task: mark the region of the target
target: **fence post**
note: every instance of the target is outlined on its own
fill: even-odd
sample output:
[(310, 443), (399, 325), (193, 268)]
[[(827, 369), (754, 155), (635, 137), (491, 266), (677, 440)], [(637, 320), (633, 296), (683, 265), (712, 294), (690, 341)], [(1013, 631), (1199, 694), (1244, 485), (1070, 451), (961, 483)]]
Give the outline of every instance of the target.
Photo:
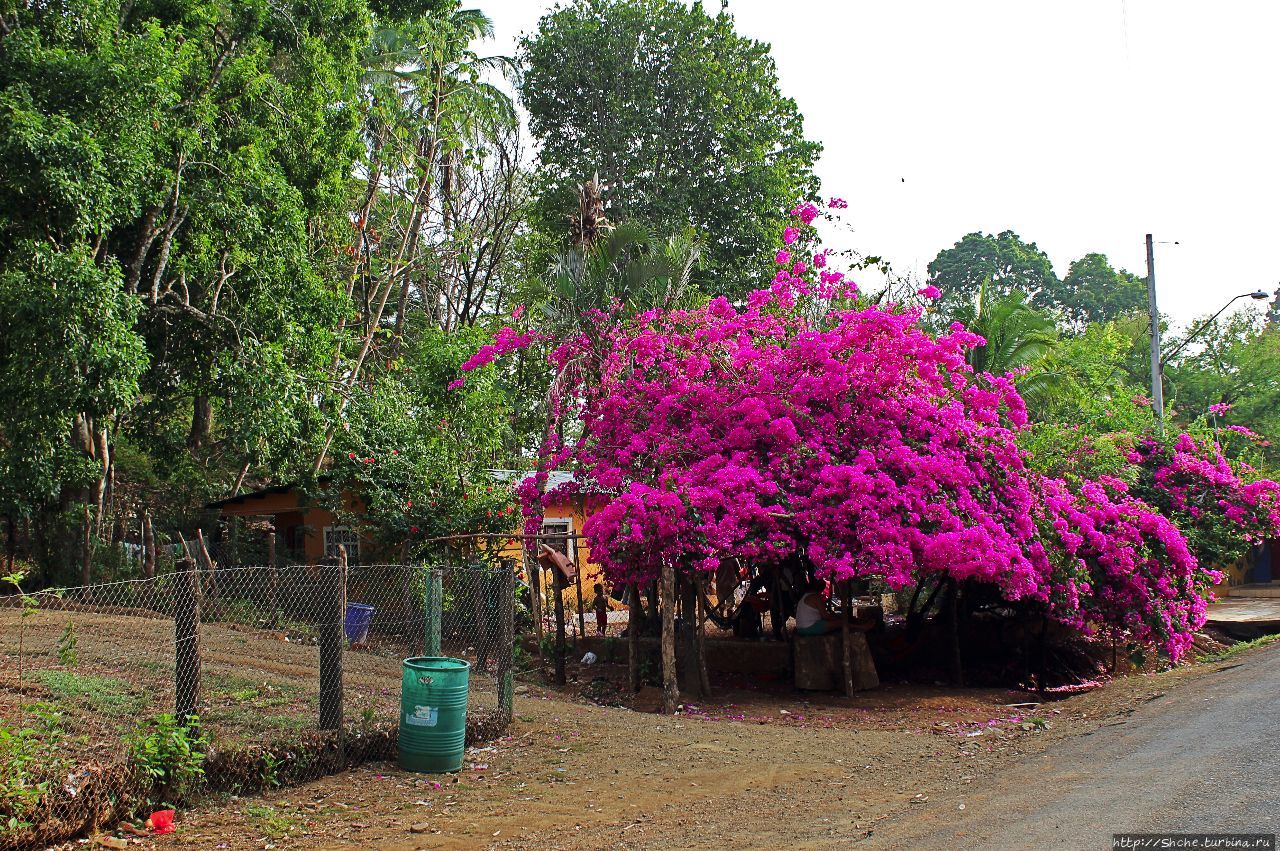
[(343, 653), (346, 600), (346, 550), (339, 546), (337, 560), (326, 559), (320, 570), (319, 609), (319, 647), (320, 669), (319, 725), (320, 730), (341, 730), (343, 719)]
[(495, 583), (497, 589), (500, 624), (500, 633), (498, 653), (498, 693), (499, 711), (504, 724), (510, 724), (513, 714), (513, 667), (514, 639), (515, 569), (514, 560), (504, 559), (501, 564), (499, 582)]
[(424, 608), (425, 630), (424, 656), (441, 656), (442, 587), (442, 571), (437, 568), (427, 568)]
[(276, 630), (279, 625), (279, 570), (276, 551), (276, 534), (274, 530), (266, 534), (267, 558), (269, 574), (269, 627)]
[(560, 571), (553, 566), (551, 586), (554, 592), (554, 607), (556, 623), (555, 656), (555, 681), (557, 685), (566, 685), (566, 680), (566, 642), (565, 615), (563, 597), (563, 592), (567, 583), (563, 581)]
[(182, 562), (182, 568), (175, 575), (175, 594), (174, 613), (175, 635), (175, 716), (181, 724), (198, 713), (201, 681), (200, 640), (199, 636), (200, 616), (198, 585), (199, 581), (194, 559), (187, 557)]

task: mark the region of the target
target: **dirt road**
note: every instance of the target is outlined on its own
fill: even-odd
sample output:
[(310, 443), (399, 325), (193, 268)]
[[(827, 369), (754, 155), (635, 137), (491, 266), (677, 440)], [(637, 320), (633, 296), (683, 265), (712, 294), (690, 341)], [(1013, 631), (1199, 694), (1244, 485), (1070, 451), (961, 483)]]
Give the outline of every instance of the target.
[[(1134, 712), (1160, 711), (1164, 696), (1204, 679), (1207, 688), (1233, 674), (1220, 663), (1122, 679), (1099, 691), (1050, 705), (1018, 706), (1028, 696), (999, 690), (956, 690), (890, 684), (850, 700), (721, 691), (717, 703), (691, 708), (682, 716), (664, 717), (590, 705), (534, 688), (517, 698), (517, 719), (509, 736), (469, 755), (463, 773), (449, 777), (414, 775), (376, 764), (267, 796), (231, 800), (180, 814), (178, 834), (148, 842), (161, 849), (366, 848), (393, 849), (444, 848), (845, 848), (863, 839), (885, 847), (980, 847), (968, 839), (942, 845), (930, 834), (947, 826), (963, 801), (978, 804), (980, 789), (996, 789), (987, 805), (998, 812), (998, 796), (1012, 794), (1000, 773), (1023, 760), (1037, 766), (1045, 749)], [(1032, 770), (1019, 782), (1045, 788)], [(1135, 796), (1161, 780), (1158, 775), (1133, 792)], [(1084, 766), (1081, 778), (1096, 776), (1096, 767)]]
[(1235, 663), (1210, 672), (1090, 734), (1066, 740), (991, 777), (989, 782), (941, 796), (915, 811), (880, 826), (862, 845), (871, 847), (1108, 849), (1114, 832), (1280, 832), (1280, 749), (1277, 745), (1277, 699), (1280, 695), (1280, 643), (1241, 656)]

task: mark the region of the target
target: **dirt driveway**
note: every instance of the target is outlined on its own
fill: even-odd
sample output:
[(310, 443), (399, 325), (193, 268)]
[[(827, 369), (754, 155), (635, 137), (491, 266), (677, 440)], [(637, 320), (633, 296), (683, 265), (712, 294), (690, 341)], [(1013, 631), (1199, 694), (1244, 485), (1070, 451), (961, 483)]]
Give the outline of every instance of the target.
[(997, 772), (1064, 739), (1114, 722), (1181, 683), (1228, 666), (1222, 663), (1124, 679), (1103, 690), (1040, 707), (1016, 706), (1026, 695), (995, 690), (962, 691), (890, 685), (852, 700), (803, 701), (735, 692), (671, 718), (585, 704), (534, 690), (519, 696), (512, 735), (468, 756), (466, 769), (454, 778), (413, 775), (375, 764), (266, 797), (237, 799), (181, 814), (178, 834), (146, 842), (154, 848), (575, 848), (833, 848), (878, 835), (885, 820), (928, 810), (934, 801), (968, 787), (979, 788)]

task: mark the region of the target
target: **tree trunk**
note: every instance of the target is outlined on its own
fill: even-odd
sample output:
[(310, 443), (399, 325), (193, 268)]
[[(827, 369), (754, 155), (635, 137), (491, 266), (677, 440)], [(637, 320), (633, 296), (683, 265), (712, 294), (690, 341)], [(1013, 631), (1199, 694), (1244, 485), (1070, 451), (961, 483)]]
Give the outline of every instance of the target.
[(15, 515), (11, 512), (6, 515), (7, 536), (6, 547), (6, 566), (5, 573), (9, 575), (13, 575), (16, 560), (17, 540), (17, 532)]
[(679, 693), (677, 685), (677, 678), (675, 648), (675, 580), (674, 567), (670, 564), (665, 564), (662, 569), (661, 578), (661, 593), (659, 601), (662, 619), (661, 649), (663, 680), (663, 709), (666, 714), (674, 714), (679, 702)]
[(92, 520), (88, 503), (83, 506), (82, 523), (81, 560), (81, 584), (87, 586), (91, 584), (92, 564)]
[(142, 534), (144, 551), (143, 562), (143, 574), (146, 579), (154, 578), (156, 565), (156, 547), (150, 510), (145, 508), (142, 520)]
[(712, 696), (706, 659), (705, 634), (706, 610), (705, 595), (695, 587), (698, 592), (695, 607), (696, 612), (695, 635), (694, 639), (698, 686), (700, 693), (700, 699), (706, 700)]
[(187, 443), (189, 449), (193, 451), (207, 447), (211, 441), (213, 425), (213, 409), (211, 397), (204, 395), (196, 395), (193, 399), (193, 413)]

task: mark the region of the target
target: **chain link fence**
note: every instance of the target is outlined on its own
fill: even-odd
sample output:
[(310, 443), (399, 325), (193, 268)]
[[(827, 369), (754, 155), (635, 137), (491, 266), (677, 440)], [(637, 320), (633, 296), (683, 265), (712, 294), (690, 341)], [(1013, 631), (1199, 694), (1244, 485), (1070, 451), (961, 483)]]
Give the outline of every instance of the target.
[(398, 729), (403, 658), (418, 655), (448, 655), (471, 662), (468, 741), (498, 736), (510, 721), (516, 619), (513, 569), (506, 567), (436, 567), (378, 564), (346, 567), (335, 560), (317, 565), (217, 567), (198, 571), (191, 560), (152, 578), (0, 598), (0, 848), (38, 847), (128, 818), (158, 805), (187, 803), (204, 790), (250, 792), (321, 776), (364, 760), (392, 758)]

